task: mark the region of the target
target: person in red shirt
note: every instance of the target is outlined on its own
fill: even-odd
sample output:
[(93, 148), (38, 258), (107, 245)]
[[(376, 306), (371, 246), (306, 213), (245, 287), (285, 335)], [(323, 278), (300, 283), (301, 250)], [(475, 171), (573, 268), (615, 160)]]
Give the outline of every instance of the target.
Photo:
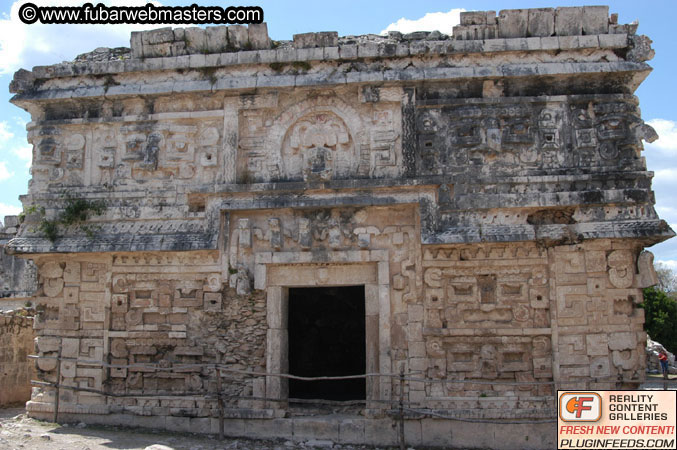
[(668, 359), (667, 355), (665, 351), (661, 350), (658, 357), (663, 375), (664, 379), (669, 379), (668, 374)]

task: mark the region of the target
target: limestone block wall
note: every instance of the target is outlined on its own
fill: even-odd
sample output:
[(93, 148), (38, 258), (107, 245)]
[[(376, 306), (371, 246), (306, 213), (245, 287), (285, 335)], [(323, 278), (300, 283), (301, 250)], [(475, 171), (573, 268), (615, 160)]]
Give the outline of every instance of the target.
[[(224, 288), (218, 255), (210, 253), (148, 254), (122, 254), (42, 259), (38, 261), (41, 288), (36, 299), (40, 313), (36, 319), (38, 355), (54, 357), (61, 353), (60, 384), (97, 391), (93, 392), (60, 389), (60, 411), (68, 413), (106, 414), (110, 412), (124, 412), (143, 415), (211, 416), (217, 400), (207, 400), (205, 395), (216, 390), (216, 374), (204, 364), (220, 362), (232, 369), (265, 371), (265, 297), (262, 292), (238, 296), (233, 289)], [(230, 374), (223, 391), (235, 396), (263, 396), (264, 389), (256, 378)], [(29, 411), (39, 412), (53, 411), (54, 389), (38, 388), (28, 406)], [(40, 379), (55, 382), (57, 374), (57, 362), (53, 359), (38, 359)], [(234, 399), (228, 404), (232, 407), (250, 407), (251, 403)], [(162, 393), (183, 394), (182, 398), (161, 400)], [(106, 397), (96, 392), (111, 392), (125, 397)], [(134, 398), (139, 393), (158, 394), (156, 398), (148, 397)]]
[(552, 308), (556, 310), (556, 333), (552, 335), (556, 343), (553, 347), (555, 353), (553, 362), (563, 389), (579, 388), (602, 389), (623, 386), (635, 388), (643, 380), (645, 365), (643, 351), (646, 341), (646, 334), (643, 330), (644, 310), (636, 306), (643, 301), (641, 289), (656, 281), (646, 281), (654, 276), (652, 265), (648, 266), (644, 256), (639, 254), (639, 249), (630, 242), (610, 240), (597, 240), (574, 246), (560, 246), (551, 250), (549, 257), (552, 262), (553, 278), (551, 285)]
[[(423, 258), (424, 275), (423, 314), (423, 357), (412, 358), (421, 373), (434, 380), (446, 379), (452, 382), (432, 384), (413, 394), (437, 408), (464, 409), (483, 408), (499, 410), (507, 408), (511, 409), (543, 411), (551, 407), (553, 386), (552, 359), (552, 333), (549, 295), (550, 273), (547, 260), (547, 250), (531, 244), (459, 246), (449, 247), (425, 247)], [(520, 382), (540, 382), (544, 384), (520, 384)], [(514, 385), (499, 384), (502, 382), (518, 382)], [(496, 384), (485, 383), (494, 379)], [(474, 380), (479, 384), (467, 383)]]
[(22, 315), (17, 311), (0, 313), (0, 406), (4, 406), (28, 401), (31, 397), (31, 380), (36, 378), (35, 361), (26, 357), (34, 352), (34, 343), (35, 333), (33, 329), (33, 318)]
[(535, 37), (570, 36), (627, 33), (633, 25), (621, 25), (617, 24), (618, 14), (613, 14), (609, 18), (609, 6), (584, 6), (582, 7), (568, 7), (501, 10), (497, 16), (495, 11), (478, 11), (461, 13), (461, 23), (453, 29), (453, 33), (456, 39), (467, 40), (505, 38), (515, 38), (528, 36)]
[[(636, 305), (642, 301), (641, 288), (651, 282), (652, 270), (646, 259), (648, 254), (638, 255), (638, 247), (627, 241), (597, 240), (578, 245), (556, 246), (548, 249), (531, 244), (434, 247), (425, 246), (423, 253), (423, 323), (410, 322), (410, 326), (422, 326), (424, 342), (410, 342), (410, 367), (432, 379), (458, 380), (466, 383), (439, 383), (410, 388), (409, 396), (440, 408), (523, 409), (536, 411), (551, 408), (554, 389), (609, 389), (621, 386), (637, 386), (643, 380), (644, 360), (641, 353), (646, 337), (642, 327), (644, 320), (643, 310)], [(506, 382), (542, 382), (542, 384), (502, 385)], [(496, 384), (480, 383), (495, 379)]]
[(247, 25), (215, 26), (204, 29), (199, 27), (181, 28), (173, 30), (171, 27), (153, 30), (149, 32), (132, 32), (131, 37), (132, 56), (140, 58), (179, 56), (193, 54), (204, 54), (230, 52), (236, 52), (240, 50), (263, 50), (270, 49), (271, 45), (266, 23)]

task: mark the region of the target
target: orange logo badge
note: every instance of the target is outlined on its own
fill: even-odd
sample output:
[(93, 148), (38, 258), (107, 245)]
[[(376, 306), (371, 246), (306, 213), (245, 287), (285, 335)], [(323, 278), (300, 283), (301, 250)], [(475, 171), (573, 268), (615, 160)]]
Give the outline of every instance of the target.
[(601, 417), (602, 409), (602, 399), (596, 392), (565, 392), (560, 395), (559, 400), (559, 413), (561, 421), (569, 421), (592, 422), (598, 421)]

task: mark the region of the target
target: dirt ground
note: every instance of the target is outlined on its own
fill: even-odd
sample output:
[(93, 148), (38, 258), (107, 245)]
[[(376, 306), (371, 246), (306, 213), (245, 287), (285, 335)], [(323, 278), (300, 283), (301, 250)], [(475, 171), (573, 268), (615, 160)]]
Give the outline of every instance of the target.
[[(350, 446), (335, 444), (328, 441), (311, 441), (304, 443), (294, 443), (290, 441), (272, 441), (250, 440), (239, 438), (220, 441), (214, 436), (193, 434), (175, 433), (120, 427), (111, 427), (80, 424), (61, 425), (32, 419), (26, 416), (23, 406), (19, 405), (11, 408), (0, 409), (0, 450), (109, 450), (113, 449), (136, 450), (190, 450), (235, 449), (284, 450), (297, 449), (325, 449), (329, 448), (351, 450), (373, 449), (366, 446)], [(658, 390), (664, 389), (677, 390), (677, 376), (671, 375), (670, 380), (666, 382), (658, 375), (647, 375), (647, 379), (641, 389)]]
[(651, 390), (677, 390), (677, 375), (673, 374), (669, 374), (669, 380), (664, 380), (662, 375), (656, 374), (647, 374), (645, 383), (641, 385), (640, 389)]
[(328, 441), (311, 441), (304, 443), (294, 443), (290, 441), (268, 441), (240, 439), (227, 439), (221, 442), (215, 436), (178, 433), (172, 433), (140, 429), (79, 424), (71, 425), (62, 425), (35, 420), (26, 416), (24, 408), (20, 405), (16, 407), (0, 409), (0, 450), (107, 450), (114, 449), (137, 450), (190, 450), (235, 449), (285, 450), (296, 449), (372, 449), (372, 447), (358, 446), (346, 446), (332, 443)]

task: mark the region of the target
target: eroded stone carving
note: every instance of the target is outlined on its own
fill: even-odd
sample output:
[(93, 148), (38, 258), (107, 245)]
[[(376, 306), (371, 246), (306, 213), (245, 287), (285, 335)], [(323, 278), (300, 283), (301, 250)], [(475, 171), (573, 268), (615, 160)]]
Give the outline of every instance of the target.
[(355, 162), (354, 145), (345, 123), (333, 113), (327, 112), (325, 113), (315, 113), (298, 120), (288, 132), (282, 152), (283, 170), (290, 179), (298, 179), (302, 177), (305, 181), (326, 181), (332, 178), (345, 178), (351, 171), (350, 165)]
[(608, 273), (610, 282), (617, 288), (628, 288), (632, 286), (634, 278), (634, 261), (632, 253), (628, 251), (617, 250), (612, 252), (608, 256), (608, 261), (609, 269)]

